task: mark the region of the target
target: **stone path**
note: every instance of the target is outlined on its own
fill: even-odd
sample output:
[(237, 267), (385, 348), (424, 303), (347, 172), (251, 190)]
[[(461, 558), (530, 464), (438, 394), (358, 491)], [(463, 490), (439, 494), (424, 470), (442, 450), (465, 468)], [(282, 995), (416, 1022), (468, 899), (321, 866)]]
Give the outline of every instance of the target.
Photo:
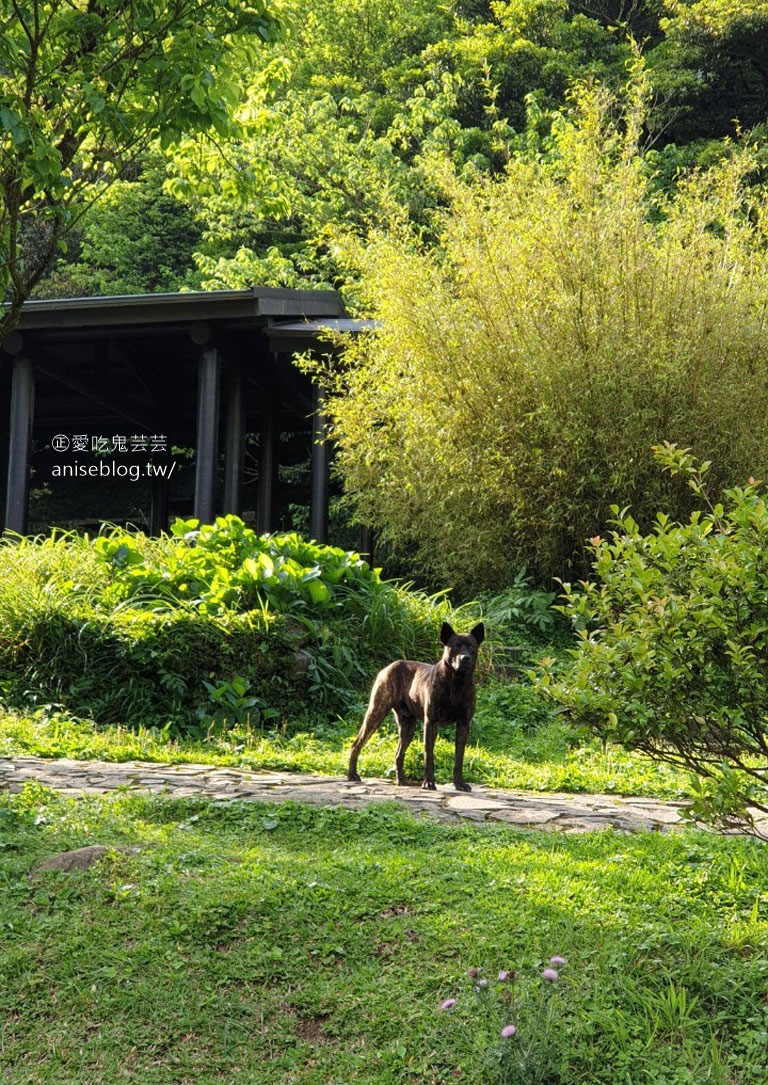
[(73, 797), (102, 794), (119, 788), (161, 796), (201, 798), (216, 802), (255, 801), (278, 803), (291, 800), (320, 805), (362, 809), (377, 801), (395, 801), (408, 809), (445, 821), (501, 822), (525, 828), (579, 832), (609, 828), (624, 832), (644, 830), (664, 831), (682, 827), (679, 804), (649, 799), (599, 795), (524, 792), (496, 789), (475, 785), (471, 793), (458, 793), (449, 785), (442, 785), (433, 793), (417, 787), (398, 788), (389, 780), (369, 779), (354, 784), (341, 777), (328, 777), (282, 772), (261, 772), (196, 764), (173, 765), (141, 762), (109, 763), (17, 757), (0, 759), (0, 790), (18, 791), (30, 780)]

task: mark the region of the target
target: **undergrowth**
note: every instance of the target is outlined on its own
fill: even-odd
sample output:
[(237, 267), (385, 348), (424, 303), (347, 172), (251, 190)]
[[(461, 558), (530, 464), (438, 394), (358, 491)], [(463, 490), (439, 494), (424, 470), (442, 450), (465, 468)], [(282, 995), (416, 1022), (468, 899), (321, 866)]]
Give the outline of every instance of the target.
[(445, 595), (429, 596), (405, 586), (387, 583), (357, 554), (306, 542), (297, 535), (258, 536), (234, 516), (226, 516), (209, 525), (180, 520), (160, 540), (111, 527), (95, 538), (68, 533), (35, 539), (5, 539), (0, 542), (0, 679), (5, 700), (22, 708), (49, 703), (102, 724), (169, 725), (177, 732), (204, 738), (214, 722), (244, 714), (251, 723), (298, 713), (305, 704), (331, 717), (352, 703), (375, 669), (396, 656), (432, 657), (440, 623), (451, 611)]

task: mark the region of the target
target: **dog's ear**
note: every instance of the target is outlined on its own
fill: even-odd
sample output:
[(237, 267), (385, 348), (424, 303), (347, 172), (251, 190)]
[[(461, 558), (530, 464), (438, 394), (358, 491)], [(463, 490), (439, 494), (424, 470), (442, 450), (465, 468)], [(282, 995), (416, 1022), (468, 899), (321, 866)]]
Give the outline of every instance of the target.
[(443, 622), (441, 627), (440, 638), (441, 642), (444, 646), (448, 644), (450, 640), (455, 634), (454, 630), (448, 622)]
[(480, 622), (471, 630), (470, 634), (476, 641), (479, 646), (482, 643), (485, 637), (485, 632), (484, 623)]

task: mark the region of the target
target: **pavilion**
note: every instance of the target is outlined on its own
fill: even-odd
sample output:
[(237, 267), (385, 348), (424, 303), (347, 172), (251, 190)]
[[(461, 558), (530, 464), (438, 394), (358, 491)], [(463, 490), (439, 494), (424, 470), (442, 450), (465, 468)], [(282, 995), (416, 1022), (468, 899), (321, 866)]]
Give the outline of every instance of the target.
[[(373, 323), (348, 319), (339, 294), (329, 290), (256, 289), (30, 301), (24, 305), (21, 322), (0, 346), (0, 528), (26, 535), (29, 522), (29, 491), (34, 449), (52, 447), (71, 459), (75, 450), (92, 454), (97, 439), (117, 446), (100, 448), (118, 465), (173, 445), (195, 448), (194, 489), (188, 514), (208, 523), (221, 513), (240, 514), (246, 434), (258, 433), (258, 489), (255, 514), (258, 532), (273, 531), (274, 490), (280, 453), (280, 433), (286, 430), (306, 430), (311, 436), (310, 535), (318, 541), (327, 541), (329, 457), (320, 389), (291, 362), (295, 351), (333, 352), (331, 332), (358, 332)], [(151, 481), (150, 533), (160, 533), (168, 524), (168, 481), (160, 475)]]

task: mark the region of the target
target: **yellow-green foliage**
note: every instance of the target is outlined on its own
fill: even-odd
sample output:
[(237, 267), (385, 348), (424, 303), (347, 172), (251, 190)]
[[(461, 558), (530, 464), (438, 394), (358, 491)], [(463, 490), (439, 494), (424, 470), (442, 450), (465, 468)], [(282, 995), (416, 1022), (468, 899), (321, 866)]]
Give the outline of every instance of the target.
[(745, 144), (710, 170), (681, 179), (672, 197), (654, 186), (651, 158), (642, 150), (643, 88), (639, 77), (623, 110), (603, 90), (582, 90), (574, 96), (573, 112), (556, 124), (548, 156), (512, 160), (502, 181), (458, 179), (442, 166), (446, 203), (439, 246), (429, 251), (410, 235), (373, 240), (362, 261), (371, 314), (382, 320), (383, 330), (353, 347), (331, 403), (344, 478), (360, 517), (426, 572), (471, 588), (497, 586), (520, 563), (544, 573), (558, 573), (604, 525), (611, 503), (631, 504), (637, 520), (647, 523), (661, 504), (677, 515), (687, 512), (689, 495), (678, 482), (658, 480), (650, 446), (673, 440), (718, 463), (721, 484), (766, 471), (768, 329), (763, 318), (768, 292), (768, 202), (747, 184), (755, 157)]

